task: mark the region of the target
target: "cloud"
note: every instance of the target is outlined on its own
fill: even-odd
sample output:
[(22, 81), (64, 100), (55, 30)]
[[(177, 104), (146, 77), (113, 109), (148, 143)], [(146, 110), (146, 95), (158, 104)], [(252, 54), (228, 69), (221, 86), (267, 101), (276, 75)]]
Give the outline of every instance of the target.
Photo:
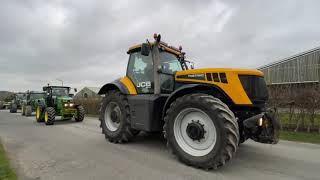
[(128, 57), (126, 51), (131, 45), (143, 42), (155, 32), (161, 33), (164, 41), (176, 46), (181, 45), (187, 53), (187, 57), (194, 61), (197, 67), (231, 67), (254, 68), (278, 59), (283, 58), (319, 45), (319, 34), (320, 24), (316, 22), (320, 14), (318, 9), (320, 2), (316, 1), (266, 1), (262, 2), (248, 1), (192, 1), (163, 1), (159, 3), (153, 3), (149, 1), (85, 1), (70, 0), (40, 1), (41, 0), (25, 1), (0, 1), (0, 90), (7, 90), (24, 91), (28, 89), (39, 89), (47, 83), (59, 84), (57, 78), (65, 80), (65, 84), (73, 87), (92, 86), (100, 86), (125, 74)]

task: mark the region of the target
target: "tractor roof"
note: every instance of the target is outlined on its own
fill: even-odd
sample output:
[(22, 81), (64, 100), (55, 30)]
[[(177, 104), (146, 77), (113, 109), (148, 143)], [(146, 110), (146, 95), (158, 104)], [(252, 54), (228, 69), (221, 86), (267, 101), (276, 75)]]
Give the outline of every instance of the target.
[(15, 92), (17, 93), (13, 93), (16, 94), (26, 94), (23, 92)]
[[(168, 44), (161, 41), (160, 43), (160, 47), (164, 50), (168, 52), (172, 53), (178, 56), (181, 55), (181, 51), (179, 49), (172, 46), (169, 46)], [(129, 55), (132, 52), (136, 51), (140, 49), (141, 49), (142, 44), (139, 44), (131, 46), (127, 52)], [(155, 43), (149, 43), (152, 45)]]
[(70, 89), (70, 87), (64, 86), (44, 86), (43, 89), (43, 91), (45, 91), (49, 88), (66, 88)]
[(32, 94), (44, 94), (46, 92), (40, 91), (30, 91), (27, 93)]
[(48, 87), (53, 88), (69, 88), (71, 87), (63, 86), (44, 86), (44, 88)]

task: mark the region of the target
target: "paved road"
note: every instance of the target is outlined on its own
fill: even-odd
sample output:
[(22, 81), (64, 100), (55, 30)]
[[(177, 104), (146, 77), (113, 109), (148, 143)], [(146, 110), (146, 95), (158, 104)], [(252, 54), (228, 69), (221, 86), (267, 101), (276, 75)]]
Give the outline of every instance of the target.
[(18, 172), (20, 179), (39, 179), (43, 180), (60, 179), (78, 179), (76, 180), (101, 179), (123, 180), (134, 179), (138, 180), (149, 179), (157, 180), (160, 179), (177, 180), (181, 179), (196, 180), (200, 179), (221, 180), (234, 180), (239, 179), (243, 180), (254, 179), (264, 180), (265, 179), (285, 179), (290, 180), (299, 179), (320, 179), (320, 146), (316, 145), (296, 143), (283, 141), (279, 144), (274, 146), (260, 144), (249, 141), (242, 145), (237, 154), (236, 158), (222, 168), (215, 171), (205, 171), (186, 166), (178, 162), (166, 149), (164, 140), (157, 135), (140, 134), (134, 142), (124, 145), (117, 145), (107, 142), (102, 135), (98, 124), (98, 120), (94, 118), (86, 118), (83, 123), (77, 123), (65, 121), (57, 123), (53, 126), (47, 126), (35, 122), (35, 117), (22, 117), (19, 113), (11, 114), (6, 111), (0, 111), (0, 136), (4, 145)]

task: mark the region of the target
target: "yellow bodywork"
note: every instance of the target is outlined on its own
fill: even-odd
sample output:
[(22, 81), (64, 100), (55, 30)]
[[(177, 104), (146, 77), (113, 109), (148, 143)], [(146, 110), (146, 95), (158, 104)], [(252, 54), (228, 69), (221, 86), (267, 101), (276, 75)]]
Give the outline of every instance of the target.
[(126, 76), (122, 78), (121, 77), (120, 81), (128, 90), (130, 95), (136, 95), (137, 93), (136, 89), (134, 85), (130, 79)]
[[(238, 75), (250, 75), (259, 76), (263, 77), (263, 73), (260, 71), (252, 69), (243, 69), (223, 68), (206, 68), (202, 69), (198, 69), (186, 70), (176, 72), (175, 79), (176, 82), (191, 83), (212, 84), (219, 87), (225, 94), (229, 96), (232, 101), (236, 104), (251, 105), (252, 103), (248, 96), (243, 88)], [(210, 81), (206, 80), (206, 73), (225, 73), (228, 82), (226, 83)], [(119, 81), (128, 89), (130, 95), (136, 95), (137, 93), (136, 89), (134, 85), (130, 79), (126, 76)], [(181, 78), (181, 75), (202, 75), (205, 77), (204, 80), (193, 79), (187, 78)]]
[[(199, 69), (185, 70), (176, 72), (175, 79), (176, 82), (192, 83), (211, 84), (219, 87), (225, 94), (229, 96), (232, 101), (236, 104), (247, 105), (251, 105), (252, 103), (248, 96), (243, 88), (238, 75), (250, 75), (259, 76), (263, 77), (264, 76), (262, 72), (254, 69), (250, 69), (228, 68), (202, 68), (204, 69)], [(227, 83), (220, 82), (208, 81), (206, 75), (208, 73), (225, 73), (226, 75)], [(123, 85), (127, 87), (129, 94), (133, 95), (137, 95), (137, 90), (132, 82), (129, 78), (125, 76), (120, 80)], [(181, 52), (177, 49), (164, 43), (162, 45), (160, 42), (160, 47), (164, 50), (173, 54), (177, 56), (181, 56)], [(141, 48), (142, 44), (138, 44), (130, 47), (127, 53), (130, 54), (131, 52)], [(182, 75), (202, 75), (202, 79), (193, 78), (189, 78)]]
[[(175, 80), (178, 82), (199, 83), (209, 84), (213, 84), (217, 86), (223, 90), (231, 99), (235, 104), (251, 105), (252, 103), (243, 88), (239, 78), (238, 75), (248, 75), (263, 76), (262, 72), (257, 70), (243, 69), (221, 68), (205, 68), (203, 69), (195, 69), (191, 70), (179, 71), (176, 73)], [(216, 82), (207, 80), (205, 74), (207, 73), (225, 73), (228, 83)], [(197, 74), (199, 75), (203, 74), (205, 78), (204, 80), (199, 80), (187, 78), (179, 78), (179, 76), (184, 75), (188, 75), (190, 74)]]

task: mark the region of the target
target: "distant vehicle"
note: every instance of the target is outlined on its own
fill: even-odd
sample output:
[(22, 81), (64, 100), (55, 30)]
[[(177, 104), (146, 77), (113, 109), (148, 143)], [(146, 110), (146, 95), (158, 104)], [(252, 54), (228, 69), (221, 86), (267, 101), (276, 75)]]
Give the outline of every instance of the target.
[(32, 112), (34, 112), (39, 104), (39, 102), (43, 101), (45, 97), (45, 92), (33, 91), (27, 91), (26, 94), (26, 98), (23, 100), (21, 110), (21, 114), (27, 116), (31, 116), (32, 114)]
[(15, 93), (13, 98), (10, 104), (9, 103), (10, 113), (16, 113), (17, 111), (17, 109), (21, 109), (21, 106), (22, 102), (25, 98), (25, 93), (24, 93), (18, 92), (20, 93)]
[(46, 91), (44, 99), (38, 101), (38, 104), (36, 110), (36, 118), (37, 122), (45, 122), (46, 125), (53, 125), (55, 121), (55, 116), (61, 116), (63, 120), (64, 119), (71, 119), (74, 117), (75, 121), (80, 122), (82, 122), (84, 118), (85, 114), (85, 111), (82, 105), (76, 104), (70, 96), (70, 87), (62, 86), (51, 86), (49, 85), (42, 88), (45, 93)]
[(6, 103), (4, 101), (0, 101), (0, 109), (5, 109), (4, 103)]
[(5, 101), (4, 101), (2, 105), (3, 109), (9, 109), (11, 104), (11, 102)]

